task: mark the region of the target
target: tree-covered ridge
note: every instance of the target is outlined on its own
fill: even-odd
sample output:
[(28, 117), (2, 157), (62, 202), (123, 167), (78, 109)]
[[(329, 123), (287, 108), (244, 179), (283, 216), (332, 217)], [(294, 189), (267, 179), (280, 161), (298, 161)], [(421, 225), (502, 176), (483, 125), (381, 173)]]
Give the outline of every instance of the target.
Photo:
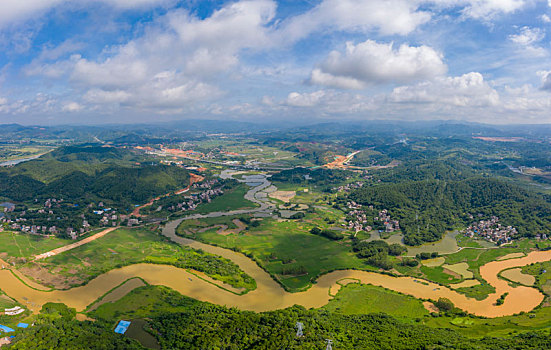
[(453, 161), (427, 160), (421, 161), (412, 161), (404, 162), (400, 165), (394, 168), (381, 169), (374, 173), (374, 177), (384, 183), (395, 183), (407, 181), (436, 180), (449, 181), (455, 181), (467, 179), (476, 175), (480, 172), (479, 168), (473, 165), (468, 165)]
[(282, 171), (271, 176), (271, 181), (282, 182), (297, 184), (309, 184), (321, 186), (333, 186), (347, 180), (352, 174), (350, 171), (337, 170), (324, 168), (313, 169), (301, 167)]
[(8, 348), (26, 350), (30, 349), (37, 350), (64, 349), (86, 350), (99, 349), (118, 349), (122, 350), (141, 349), (145, 349), (136, 341), (116, 334), (104, 324), (87, 321), (81, 323), (75, 319), (75, 310), (67, 308), (64, 304), (47, 303), (43, 307), (40, 314), (32, 326), (19, 332), (14, 343)]
[(0, 196), (11, 200), (23, 202), (38, 199), (56, 198), (77, 203), (84, 201), (102, 201), (125, 204), (141, 203), (155, 196), (185, 187), (189, 180), (189, 173), (184, 169), (162, 165), (152, 165), (148, 163), (140, 163), (140, 159), (132, 150), (91, 144), (83, 144), (61, 147), (35, 160), (19, 164), (11, 168), (0, 169)]
[(479, 213), (484, 217), (495, 216), (499, 217), (502, 224), (516, 227), (520, 235), (530, 236), (542, 231), (549, 232), (551, 228), (551, 205), (541, 196), (502, 180), (477, 177), (464, 180), (456, 181), (424, 180), (374, 186), (361, 188), (350, 194), (350, 198), (359, 203), (388, 209), (393, 217), (398, 219), (404, 232), (404, 240), (406, 244), (413, 245), (440, 240), (444, 231), (468, 224), (474, 221), (470, 214), (477, 218)]
[[(104, 324), (113, 323), (122, 316), (128, 319), (148, 317), (152, 320), (151, 324), (163, 349), (324, 349), (326, 339), (333, 340), (335, 349), (512, 349), (550, 348), (549, 333), (532, 333), (509, 338), (488, 338), (474, 340), (463, 336), (454, 330), (433, 328), (422, 325), (402, 322), (384, 314), (358, 315), (345, 315), (321, 309), (307, 310), (300, 306), (296, 306), (282, 310), (258, 313), (233, 309), (197, 301), (179, 294), (165, 287), (147, 286), (135, 290), (113, 305), (105, 304), (90, 315)], [(296, 337), (296, 322), (304, 323), (304, 337)]]
[(125, 204), (142, 203), (155, 196), (186, 187), (189, 181), (189, 173), (184, 169), (163, 165), (146, 165), (134, 168), (117, 166), (111, 166), (92, 175), (79, 171), (73, 172), (46, 184), (24, 175), (11, 176), (0, 173), (0, 197), (22, 202), (38, 199), (56, 198), (77, 203), (84, 201), (102, 201)]

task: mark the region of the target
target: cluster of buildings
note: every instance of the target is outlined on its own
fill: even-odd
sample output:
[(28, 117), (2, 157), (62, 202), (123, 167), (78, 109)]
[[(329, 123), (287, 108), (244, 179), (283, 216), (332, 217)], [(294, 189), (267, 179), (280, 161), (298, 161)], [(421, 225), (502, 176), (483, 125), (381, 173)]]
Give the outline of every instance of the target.
[(0, 212), (7, 213), (13, 212), (15, 208), (15, 204), (8, 202), (3, 202), (5, 203), (0, 203)]
[(517, 233), (516, 227), (508, 226), (504, 226), (499, 223), (499, 218), (493, 215), (490, 219), (486, 220), (480, 220), (477, 224), (476, 222), (469, 226), (466, 230), (464, 234), (468, 237), (475, 237), (473, 236), (481, 237), (487, 240), (497, 244), (503, 244), (511, 242), (513, 238)]
[(103, 202), (99, 202), (98, 205), (98, 209), (92, 211), (96, 215), (100, 215), (102, 216), (100, 220), (100, 225), (105, 226), (115, 226), (118, 224), (119, 216), (114, 208), (105, 208)]
[(58, 232), (58, 228), (55, 226), (51, 226), (29, 225), (21, 224), (20, 220), (27, 220), (25, 219), (15, 219), (19, 222), (13, 222), (12, 223), (10, 219), (6, 219), (5, 222), (9, 223), (8, 227), (12, 230), (22, 231), (22, 232), (35, 234), (48, 235), (56, 235)]
[[(103, 208), (103, 202), (98, 204), (99, 208), (95, 208), (94, 204), (90, 204), (87, 209), (90, 210), (87, 220), (85, 213), (75, 213), (71, 214), (71, 211), (63, 213), (67, 208), (62, 207), (63, 199), (49, 198), (44, 203), (43, 207), (37, 210), (27, 211), (25, 210), (0, 217), (0, 223), (12, 230), (33, 234), (46, 236), (64, 234), (69, 238), (76, 239), (81, 235), (86, 233), (99, 223), (104, 226), (111, 225), (116, 226), (118, 218), (113, 209), (109, 208)], [(71, 204), (68, 206), (74, 209), (79, 207), (76, 204)], [(96, 215), (103, 215), (100, 220), (93, 217)], [(89, 221), (93, 221), (93, 226)]]
[(374, 221), (380, 221), (383, 225), (386, 233), (387, 232), (393, 232), (399, 230), (400, 230), (399, 221), (397, 220), (393, 220), (388, 213), (389, 212), (385, 209), (384, 209), (379, 212), (378, 216), (374, 218)]
[(361, 188), (364, 184), (364, 182), (356, 181), (358, 182), (351, 183), (344, 185), (338, 187), (333, 189), (334, 191), (341, 192), (350, 192), (355, 189)]
[[(401, 229), (400, 228), (399, 221), (391, 218), (386, 209), (379, 211), (378, 216), (371, 218), (366, 211), (362, 209), (362, 205), (352, 201), (348, 201), (346, 206), (349, 211), (347, 221), (341, 225), (356, 232), (363, 231), (369, 232), (374, 229), (367, 223), (374, 222), (376, 226), (380, 226), (376, 224), (380, 222), (385, 232), (393, 232)], [(374, 211), (373, 204), (368, 206), (369, 211)]]
[[(214, 198), (223, 194), (224, 192), (221, 187), (215, 188), (210, 188), (219, 181), (216, 180), (210, 180), (203, 183), (195, 183), (192, 188), (201, 189), (205, 189), (201, 193), (184, 196), (184, 201), (171, 206), (166, 209), (172, 211), (191, 211), (196, 209), (199, 204), (204, 203), (210, 203)], [(158, 210), (162, 210), (162, 207), (159, 207)]]
[(355, 231), (356, 234), (361, 231), (368, 232), (372, 230), (372, 227), (368, 225), (367, 213), (363, 210), (361, 210), (362, 206), (353, 201), (349, 201), (347, 204), (347, 208), (349, 209), (347, 222), (341, 225), (347, 228), (347, 229)]

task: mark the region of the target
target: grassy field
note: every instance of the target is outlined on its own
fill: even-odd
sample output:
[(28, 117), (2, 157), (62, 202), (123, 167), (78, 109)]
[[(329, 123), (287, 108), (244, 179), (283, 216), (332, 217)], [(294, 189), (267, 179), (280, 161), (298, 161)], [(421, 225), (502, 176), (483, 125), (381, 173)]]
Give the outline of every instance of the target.
[(242, 184), (235, 187), (225, 193), (221, 196), (215, 198), (209, 203), (205, 203), (198, 206), (194, 213), (201, 213), (203, 214), (211, 212), (226, 211), (250, 208), (254, 208), (258, 206), (257, 204), (245, 199), (244, 196), (250, 187)]
[(446, 285), (460, 282), (463, 279), (457, 278), (450, 274), (445, 272), (442, 266), (431, 267), (425, 266), (421, 266), (420, 269), (423, 273), (426, 279), (442, 284)]
[(450, 328), (458, 331), (466, 336), (478, 338), (486, 336), (493, 336), (497, 337), (526, 332), (531, 332), (539, 330), (549, 330), (551, 327), (551, 307), (542, 307), (531, 312), (519, 315), (488, 319), (471, 317), (447, 317), (425, 318), (424, 323), (429, 326), (439, 328)]
[(0, 147), (0, 162), (19, 159), (28, 158), (42, 154), (47, 152), (55, 148), (51, 146), (23, 146), (11, 145), (9, 146), (5, 145)]
[[(326, 238), (309, 234), (310, 225), (302, 222), (288, 221), (279, 222), (272, 219), (264, 219), (259, 227), (252, 228), (238, 235), (221, 236), (213, 230), (195, 234), (195, 238), (224, 247), (241, 251), (246, 254), (252, 255), (256, 261), (291, 291), (297, 291), (308, 287), (319, 275), (333, 270), (349, 268), (365, 269), (370, 267), (365, 264), (352, 253), (348, 243), (332, 241)], [(185, 226), (180, 226), (179, 231), (181, 232)], [(297, 274), (291, 274), (296, 270)]]
[(30, 256), (46, 252), (59, 247), (72, 243), (72, 241), (65, 240), (53, 237), (44, 237), (36, 235), (21, 233), (6, 231), (0, 232), (0, 253), (6, 253), (9, 257), (4, 257), (4, 261), (10, 258), (31, 257)]
[[(233, 262), (214, 255), (198, 251), (169, 242), (162, 236), (154, 232), (144, 229), (119, 229), (99, 239), (77, 248), (44, 260), (36, 264), (40, 267), (59, 277), (64, 277), (72, 285), (78, 285), (86, 282), (101, 274), (113, 269), (127, 265), (143, 262), (148, 262), (171, 265), (183, 268), (191, 268), (204, 272), (211, 277), (222, 281), (239, 288), (254, 289), (255, 284), (254, 280), (241, 271)], [(26, 265), (32, 268), (32, 262)]]
[(186, 307), (186, 303), (172, 303), (171, 299), (180, 299), (189, 301), (190, 303), (197, 302), (192, 299), (183, 296), (170, 288), (162, 286), (146, 286), (135, 289), (122, 298), (115, 302), (111, 303), (105, 303), (95, 310), (88, 313), (89, 317), (110, 322), (117, 322), (122, 316), (126, 319), (132, 319), (150, 317), (167, 312), (175, 312), (182, 310)]
[[(231, 221), (235, 219), (246, 218), (250, 218), (250, 215), (234, 215), (232, 216), (225, 216), (210, 218), (205, 218), (198, 220), (184, 220), (179, 226), (177, 232), (179, 235), (188, 236), (182, 232), (185, 230), (189, 229), (193, 230), (202, 229), (213, 226), (218, 225), (226, 225), (229, 229), (233, 229), (238, 227)], [(215, 231), (219, 228), (217, 227), (213, 229)]]
[(353, 283), (342, 287), (334, 299), (329, 302), (324, 308), (332, 312), (337, 312), (349, 315), (354, 314), (385, 313), (396, 317), (413, 318), (418, 318), (430, 314), (423, 306), (421, 301), (413, 297), (404, 295), (384, 288), (370, 285), (362, 285)]
[(551, 261), (539, 263), (528, 265), (523, 267), (521, 271), (526, 274), (534, 276), (536, 279), (535, 285), (541, 288), (543, 292), (550, 296), (551, 296)]

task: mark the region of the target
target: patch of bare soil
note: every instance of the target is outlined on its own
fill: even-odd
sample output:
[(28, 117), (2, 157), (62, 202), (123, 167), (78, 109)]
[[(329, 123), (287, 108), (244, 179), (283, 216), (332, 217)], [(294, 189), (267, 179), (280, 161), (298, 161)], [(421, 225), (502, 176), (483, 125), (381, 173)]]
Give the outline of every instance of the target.
[(432, 312), (439, 313), (440, 311), (432, 302), (427, 301), (423, 302), (423, 304), (424, 308), (430, 312)]
[(455, 272), (445, 268), (444, 267), (443, 272), (451, 276), (449, 279), (451, 280), (452, 278), (461, 279), (462, 277), (461, 275)]
[[(19, 269), (20, 272), (41, 284), (54, 287), (56, 289), (68, 289), (75, 285), (81, 284), (85, 281), (75, 276), (71, 277), (62, 276), (64, 275), (57, 273), (56, 274), (52, 273), (45, 268), (38, 265), (33, 265), (29, 267), (23, 267)], [(79, 271), (74, 271), (75, 273)]]
[(280, 200), (287, 203), (288, 202), (293, 198), (295, 197), (296, 193), (296, 191), (276, 191), (269, 194), (269, 197), (279, 200)]
[(0, 294), (0, 299), (7, 300), (5, 301), (12, 302), (16, 302), (13, 299), (6, 295), (2, 294), (1, 296)]

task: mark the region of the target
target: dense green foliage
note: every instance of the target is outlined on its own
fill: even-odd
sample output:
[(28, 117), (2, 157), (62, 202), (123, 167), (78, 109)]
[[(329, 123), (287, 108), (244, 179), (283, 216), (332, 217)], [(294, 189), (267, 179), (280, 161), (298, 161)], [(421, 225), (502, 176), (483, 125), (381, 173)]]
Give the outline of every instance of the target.
[(296, 168), (282, 171), (273, 175), (271, 178), (272, 181), (296, 184), (310, 184), (318, 186), (329, 186), (333, 187), (345, 181), (350, 177), (352, 173), (348, 171), (321, 168), (313, 169), (298, 167)]
[[(151, 325), (158, 333), (158, 338), (163, 349), (321, 349), (325, 347), (325, 339), (333, 339), (335, 349), (518, 349), (550, 348), (551, 344), (548, 333), (531, 333), (509, 338), (486, 338), (476, 341), (465, 337), (452, 330), (434, 328), (402, 322), (384, 314), (358, 315), (345, 315), (324, 310), (307, 310), (298, 306), (286, 309), (262, 313), (257, 313), (232, 309), (201, 302), (182, 296), (168, 288), (151, 286), (137, 289), (113, 305), (102, 305), (92, 316), (103, 322), (112, 322), (120, 317), (133, 318), (141, 318), (149, 316), (152, 320)], [(304, 324), (304, 337), (296, 338), (295, 324), (299, 321)]]
[(44, 305), (39, 316), (33, 326), (19, 332), (10, 349), (33, 350), (65, 349), (86, 350), (86, 349), (95, 350), (103, 349), (107, 350), (114, 349), (144, 349), (139, 343), (128, 338), (115, 334), (112, 329), (107, 328), (105, 325), (88, 321), (80, 322), (74, 319), (75, 313), (75, 309), (69, 309), (63, 304), (57, 304), (49, 303)]
[(390, 245), (381, 240), (377, 240), (369, 242), (356, 239), (353, 239), (353, 250), (357, 253), (358, 257), (365, 259), (371, 265), (379, 267), (388, 270), (393, 267), (393, 263), (388, 258), (389, 255), (394, 256), (398, 256), (404, 253), (407, 249), (401, 245), (395, 243)]
[(61, 147), (39, 159), (20, 164), (12, 168), (0, 171), (0, 196), (16, 201), (24, 202), (33, 201), (37, 199), (41, 202), (48, 198), (63, 199), (72, 203), (87, 203), (101, 201), (112, 204), (125, 205), (142, 203), (158, 195), (186, 187), (189, 181), (189, 173), (184, 169), (162, 165), (139, 164), (130, 161), (133, 155), (130, 151), (109, 147), (102, 147), (91, 145)]
[(340, 240), (344, 238), (344, 235), (333, 230), (327, 229), (320, 229), (319, 227), (315, 227), (310, 230), (312, 234), (321, 236), (334, 240)]
[(404, 242), (409, 245), (416, 245), (426, 242), (433, 242), (439, 240), (444, 232), (452, 229), (459, 225), (465, 225), (475, 221), (468, 216), (473, 215), (479, 220), (478, 214), (482, 214), (481, 219), (494, 215), (498, 217), (503, 225), (511, 225), (517, 228), (520, 235), (530, 236), (538, 232), (551, 230), (551, 204), (539, 195), (502, 180), (477, 177), (458, 181), (444, 181), (434, 180), (412, 181), (361, 188), (350, 194), (350, 198), (359, 203), (373, 205), (382, 209), (388, 209), (392, 217), (398, 219), (404, 232)]
[(179, 168), (162, 165), (156, 166), (144, 166), (135, 168), (112, 166), (91, 175), (78, 171), (73, 172), (51, 182), (47, 184), (34, 180), (24, 175), (9, 176), (0, 172), (0, 196), (17, 201), (30, 201), (36, 199), (42, 201), (48, 198), (64, 199), (74, 203), (102, 201), (126, 205), (137, 203), (142, 203), (155, 196), (186, 187), (189, 180), (189, 175), (187, 171)]

